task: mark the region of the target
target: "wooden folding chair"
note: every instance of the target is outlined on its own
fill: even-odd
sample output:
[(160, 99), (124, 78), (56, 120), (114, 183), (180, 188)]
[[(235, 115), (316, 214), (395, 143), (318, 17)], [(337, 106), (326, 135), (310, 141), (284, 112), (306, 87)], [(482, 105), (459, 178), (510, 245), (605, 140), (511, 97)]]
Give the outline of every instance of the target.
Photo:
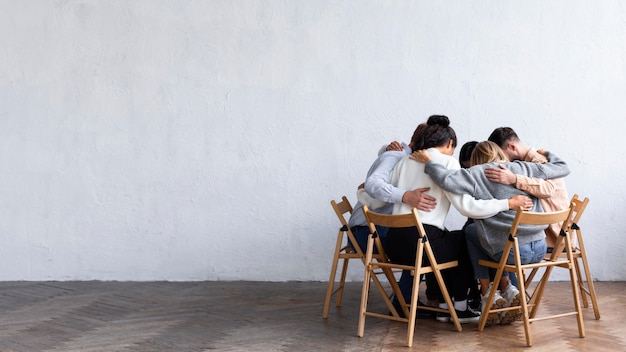
[[(449, 313), (456, 329), (460, 332), (462, 328), (440, 271), (458, 266), (458, 261), (438, 263), (435, 257), (415, 207), (410, 214), (389, 215), (372, 212), (365, 205), (363, 209), (370, 231), (365, 258), (365, 269), (358, 329), (358, 336), (362, 337), (364, 333), (365, 317), (370, 316), (408, 323), (407, 334), (407, 341), (408, 347), (412, 347), (417, 309), (427, 310), (445, 313)], [(396, 281), (390, 281), (392, 289), (399, 301), (404, 313), (404, 318), (394, 314), (392, 316), (373, 312), (367, 310), (370, 285), (370, 280), (375, 277), (374, 271), (379, 269), (388, 270), (410, 270), (414, 277), (411, 302), (407, 305)], [(391, 228), (416, 227), (419, 237), (417, 241), (416, 259), (414, 265), (404, 265), (393, 263), (388, 260), (373, 261), (373, 253), (375, 246), (380, 253), (384, 253), (376, 231), (376, 226), (381, 226)], [(420, 277), (427, 273), (434, 273), (448, 307), (448, 309), (428, 306), (418, 306), (418, 301)], [(424, 254), (428, 259), (431, 265), (427, 266), (422, 265)], [(396, 309), (392, 309), (393, 314)]]
[[(559, 211), (546, 213), (536, 212), (526, 212), (520, 209), (518, 210), (500, 261), (496, 262), (485, 260), (479, 260), (479, 264), (491, 268), (497, 269), (494, 279), (494, 286), (499, 282), (504, 271), (513, 272), (517, 275), (519, 288), (520, 305), (496, 309), (491, 309), (496, 290), (491, 290), (484, 307), (478, 327), (479, 332), (484, 330), (489, 313), (498, 313), (506, 311), (521, 311), (527, 347), (532, 345), (532, 338), (530, 323), (536, 321), (563, 317), (572, 315), (576, 316), (580, 338), (585, 336), (579, 293), (578, 280), (574, 264), (574, 258), (571, 243), (569, 220), (572, 216), (574, 208), (571, 204), (569, 208)], [(549, 259), (545, 259), (537, 263), (521, 264), (518, 239), (516, 235), (518, 227), (523, 224), (534, 225), (548, 225), (554, 223), (563, 223), (562, 227), (553, 251)], [(569, 271), (574, 307), (574, 311), (537, 317), (537, 311), (551, 272), (554, 267), (561, 267)], [(525, 271), (544, 268), (543, 274), (539, 279), (533, 291), (529, 296), (528, 292), (531, 282)], [(508, 253), (513, 250), (516, 264), (507, 264)], [(565, 247), (566, 251), (565, 259), (561, 258), (559, 254)]]
[[(597, 297), (586, 252), (582, 231), (580, 227), (580, 219), (585, 209), (589, 202), (589, 197), (582, 200), (578, 199), (578, 194), (575, 194), (571, 201), (574, 208), (574, 214), (571, 225), (571, 232), (572, 236), (578, 243), (572, 247), (575, 267), (577, 274), (583, 305), (586, 309), (589, 305), (588, 298), (591, 299), (596, 321), (600, 319), (600, 314)], [(581, 263), (584, 271), (584, 278), (581, 274)]]
[[(365, 260), (365, 256), (349, 226), (346, 217), (352, 214), (353, 208), (346, 196), (342, 196), (342, 200), (338, 203), (334, 200), (331, 200), (331, 205), (334, 210), (341, 225), (338, 231), (330, 273), (323, 311), (323, 317), (325, 320), (328, 316), (329, 309), (332, 296), (336, 294), (336, 306), (340, 308), (344, 290), (349, 261), (352, 259), (360, 259), (364, 264)], [(391, 271), (377, 271), (374, 280), (377, 287), (382, 295), (389, 296), (377, 276), (382, 274), (386, 276), (388, 280), (396, 281)], [(340, 278), (337, 288), (335, 290), (335, 279), (340, 259), (343, 260)], [(384, 254), (373, 254), (374, 260), (379, 260), (384, 257)], [(351, 242), (353, 247), (349, 246)]]
[[(589, 202), (588, 198), (581, 200), (576, 193), (572, 198), (571, 202), (574, 208), (570, 225), (570, 231), (575, 270), (576, 270), (582, 303), (584, 308), (589, 308), (589, 299), (591, 301), (596, 321), (600, 319), (600, 314), (597, 297), (590, 268), (586, 253), (582, 231), (580, 227), (580, 220)], [(531, 281), (538, 269), (533, 269), (528, 277)], [(559, 258), (566, 258), (567, 252), (560, 251)], [(581, 264), (584, 271), (584, 276), (581, 270)], [(549, 259), (550, 254), (547, 254), (546, 259)]]

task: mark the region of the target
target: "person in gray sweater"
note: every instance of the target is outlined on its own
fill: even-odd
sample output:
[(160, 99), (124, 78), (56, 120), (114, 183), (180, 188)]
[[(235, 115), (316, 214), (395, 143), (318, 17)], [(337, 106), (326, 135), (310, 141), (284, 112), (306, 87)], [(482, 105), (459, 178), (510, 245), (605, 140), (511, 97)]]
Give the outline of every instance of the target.
[[(567, 164), (557, 156), (548, 152), (544, 153), (550, 162), (544, 164), (519, 161), (511, 162), (498, 145), (492, 142), (486, 141), (477, 144), (472, 154), (470, 168), (457, 170), (449, 170), (445, 166), (431, 161), (427, 150), (416, 151), (411, 158), (417, 161), (426, 163), (424, 170), (436, 184), (447, 191), (459, 194), (468, 194), (478, 199), (505, 199), (519, 194), (528, 195), (512, 185), (506, 185), (489, 181), (484, 172), (487, 167), (497, 167), (501, 164), (516, 174), (546, 179), (565, 177), (570, 173)], [(486, 219), (477, 219), (465, 230), (469, 253), (474, 269), (474, 273), (480, 284), (481, 294), (486, 298), (491, 288), (488, 268), (478, 265), (478, 260), (483, 259), (499, 261), (502, 256), (511, 226), (515, 217), (516, 210), (506, 210)], [(523, 264), (541, 261), (546, 253), (544, 225), (520, 225), (517, 234)], [(505, 293), (503, 298), (498, 291), (494, 303), (498, 308), (517, 303), (518, 292), (516, 288), (509, 284), (508, 275), (506, 271), (499, 284), (500, 291)], [(537, 199), (531, 196), (534, 206), (523, 210), (539, 212), (543, 211)], [(508, 253), (508, 263), (514, 263), (512, 253)], [(491, 318), (487, 323), (494, 323), (502, 317)], [(515, 318), (507, 317), (507, 322)]]

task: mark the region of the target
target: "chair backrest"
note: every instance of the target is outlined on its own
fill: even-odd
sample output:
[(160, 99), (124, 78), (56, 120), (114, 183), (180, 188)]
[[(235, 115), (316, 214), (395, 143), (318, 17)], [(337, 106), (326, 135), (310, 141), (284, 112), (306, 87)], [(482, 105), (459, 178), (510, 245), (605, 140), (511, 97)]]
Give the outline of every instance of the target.
[(331, 204), (341, 224), (347, 228), (348, 224), (346, 219), (346, 215), (352, 214), (353, 208), (346, 196), (342, 196), (342, 200), (338, 203), (334, 200), (331, 200)]
[(574, 207), (572, 221), (573, 224), (577, 224), (579, 222), (581, 217), (589, 202), (589, 198), (584, 198), (586, 199), (582, 200), (578, 198), (578, 194), (575, 194), (572, 198), (571, 202), (573, 207)]
[(569, 233), (570, 223), (567, 219), (572, 219), (574, 212), (574, 207), (571, 203), (569, 208), (553, 212), (528, 212), (524, 211), (520, 208), (517, 212), (511, 228), (510, 236), (515, 236), (520, 225), (524, 224), (529, 225), (547, 225), (557, 223), (562, 223), (561, 231), (555, 244), (552, 254), (557, 256), (563, 251), (565, 244), (563, 240), (564, 236), (562, 235)]
[(513, 223), (511, 227), (511, 235), (515, 236), (518, 228), (520, 224), (535, 225), (546, 225), (563, 222), (563, 226), (562, 229), (566, 229), (568, 225), (568, 219), (570, 219), (573, 212), (573, 208), (571, 206), (565, 209), (553, 212), (527, 212), (520, 209), (517, 212)]
[[(401, 214), (383, 214), (370, 211), (367, 206), (363, 206), (364, 214), (370, 230), (370, 234), (377, 234), (376, 230), (376, 226), (393, 228), (416, 227), (421, 243), (425, 242), (426, 233), (418, 214), (417, 208), (413, 208), (411, 213)], [(381, 242), (377, 235), (372, 237), (375, 237), (374, 246), (382, 256), (382, 261), (389, 261)], [(418, 252), (417, 256), (421, 257), (421, 252), (418, 245)], [(432, 253), (432, 249), (428, 246), (427, 252)]]
[(411, 227), (415, 226), (417, 227), (420, 238), (425, 236), (425, 231), (417, 213), (417, 209), (413, 208), (411, 213), (403, 214), (396, 214), (392, 215), (388, 214), (383, 214), (370, 211), (364, 205), (364, 212), (371, 233), (375, 233), (376, 229), (375, 225), (393, 228)]

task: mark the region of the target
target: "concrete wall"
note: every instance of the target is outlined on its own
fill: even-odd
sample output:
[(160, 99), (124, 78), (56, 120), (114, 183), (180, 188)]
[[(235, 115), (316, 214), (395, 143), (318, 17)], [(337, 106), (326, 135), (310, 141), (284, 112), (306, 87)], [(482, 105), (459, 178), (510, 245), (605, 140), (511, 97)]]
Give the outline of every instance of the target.
[[(432, 114), (448, 114), (461, 142), (486, 139), (495, 126), (513, 126), (528, 145), (549, 149), (568, 161), (572, 172), (567, 181), (570, 191), (592, 199), (583, 223), (595, 277), (600, 280), (626, 280), (625, 193), (624, 132), (622, 121), (626, 111), (626, 3), (619, 1), (247, 1), (73, 1), (0, 1), (0, 280), (327, 280), (337, 222), (328, 201), (347, 195), (354, 203), (356, 186), (361, 183), (380, 146), (394, 139), (408, 141), (415, 126)], [(460, 227), (463, 217), (452, 211), (449, 226)], [(354, 265), (349, 279), (361, 280), (361, 267)]]

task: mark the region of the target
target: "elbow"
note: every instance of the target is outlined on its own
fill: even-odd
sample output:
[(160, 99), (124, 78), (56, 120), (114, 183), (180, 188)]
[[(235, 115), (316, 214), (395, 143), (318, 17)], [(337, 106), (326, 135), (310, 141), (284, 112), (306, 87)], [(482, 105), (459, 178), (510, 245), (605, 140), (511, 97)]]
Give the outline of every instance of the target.
[(366, 180), (364, 184), (364, 188), (367, 193), (371, 195), (373, 192), (375, 188), (375, 182), (374, 182), (370, 180)]

